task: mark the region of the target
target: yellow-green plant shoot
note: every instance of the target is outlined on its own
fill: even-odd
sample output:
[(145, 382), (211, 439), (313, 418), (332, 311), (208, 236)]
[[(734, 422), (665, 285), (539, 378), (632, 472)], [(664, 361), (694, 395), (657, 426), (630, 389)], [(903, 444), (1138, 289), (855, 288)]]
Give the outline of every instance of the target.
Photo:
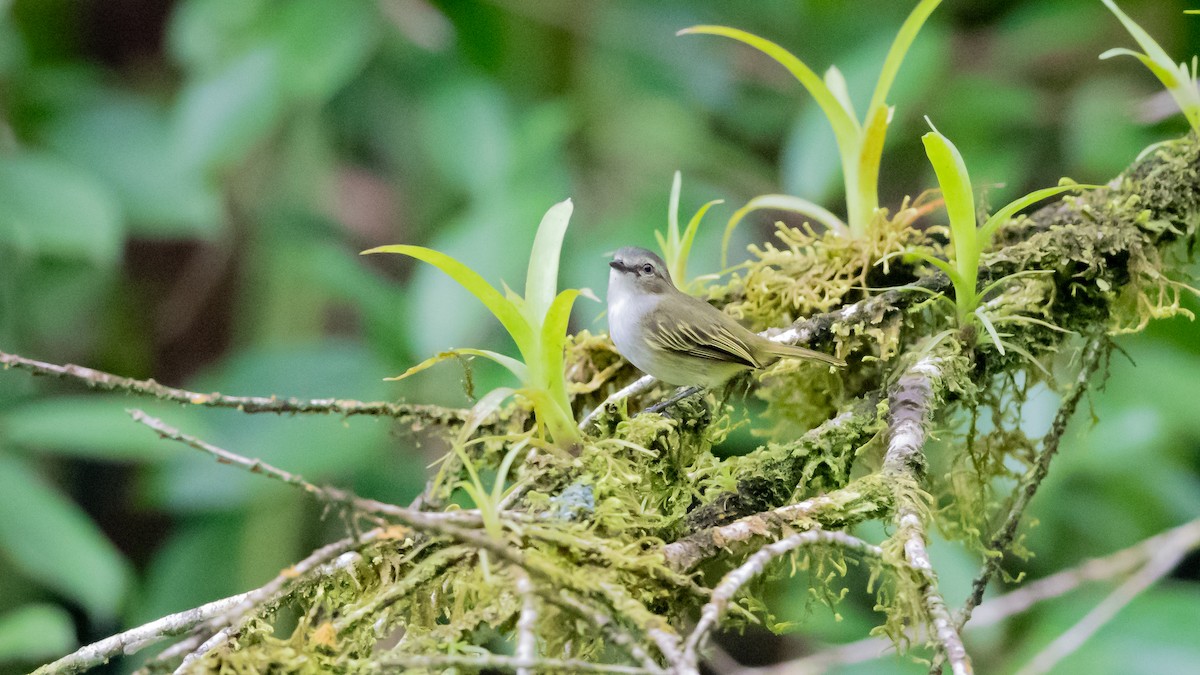
[[(582, 294), (595, 298), (586, 290), (572, 289), (556, 292), (561, 246), (573, 207), (571, 201), (567, 200), (553, 206), (545, 215), (538, 229), (529, 260), (524, 298), (506, 287), (503, 293), (461, 262), (443, 253), (422, 246), (394, 245), (377, 247), (362, 253), (394, 253), (406, 255), (434, 265), (475, 296), (502, 324), (516, 345), (521, 357), (517, 359), (488, 350), (463, 348), (443, 352), (411, 368), (396, 379), (407, 377), (445, 359), (461, 355), (485, 357), (508, 369), (521, 383), (521, 388), (506, 392), (524, 397), (532, 404), (538, 424), (559, 448), (571, 448), (580, 441), (567, 392), (563, 363), (569, 317), (574, 301)], [(498, 404), (495, 397), (486, 396), (479, 402), (493, 408)]]
[[(880, 163), (887, 130), (894, 109), (885, 102), (901, 64), (920, 29), (941, 0), (921, 0), (902, 26), (886, 57), (865, 117), (859, 121), (851, 102), (845, 80), (837, 67), (830, 67), (823, 79), (801, 60), (777, 44), (742, 30), (721, 26), (697, 26), (682, 30), (679, 34), (706, 34), (724, 36), (754, 47), (784, 66), (814, 98), (832, 127), (840, 155), (846, 198), (847, 220), (845, 224), (828, 212), (800, 198), (793, 198), (789, 209), (808, 216), (834, 230), (845, 231), (855, 237), (864, 237), (878, 207), (878, 186)], [(727, 228), (726, 243), (732, 229), (745, 213), (740, 210)]]

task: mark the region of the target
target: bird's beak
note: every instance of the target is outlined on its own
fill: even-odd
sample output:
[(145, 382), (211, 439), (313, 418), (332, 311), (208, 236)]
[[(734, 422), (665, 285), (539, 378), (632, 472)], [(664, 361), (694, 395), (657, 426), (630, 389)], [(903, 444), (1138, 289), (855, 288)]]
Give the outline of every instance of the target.
[(627, 270), (623, 263), (614, 259), (613, 261), (610, 261), (609, 266), (614, 269), (623, 272)]

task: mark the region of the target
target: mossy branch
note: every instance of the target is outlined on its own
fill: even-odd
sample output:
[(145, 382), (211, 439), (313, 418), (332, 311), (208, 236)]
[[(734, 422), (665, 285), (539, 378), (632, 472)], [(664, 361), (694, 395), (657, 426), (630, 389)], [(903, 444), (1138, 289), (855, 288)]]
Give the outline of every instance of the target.
[[(882, 630), (903, 647), (911, 639), (929, 643), (958, 674), (971, 671), (959, 630), (1009, 546), (1076, 406), (1103, 363), (1104, 333), (1136, 330), (1154, 318), (1183, 312), (1176, 243), (1192, 246), (1200, 219), (1200, 142), (1192, 136), (1160, 146), (1106, 186), (1011, 220), (998, 230), (995, 248), (981, 257), (979, 278), (992, 336), (961, 327), (927, 297), (946, 297), (948, 280), (904, 255), (910, 246), (939, 247), (912, 223), (924, 211), (905, 205), (894, 218), (876, 221), (875, 237), (849, 242), (788, 227), (725, 287), (711, 289), (712, 301), (779, 340), (829, 348), (851, 364), (836, 376), (782, 363), (768, 374), (755, 392), (794, 433), (738, 458), (719, 460), (710, 452), (734, 424), (727, 408), (700, 397), (686, 399), (667, 416), (627, 414), (632, 404), (610, 405), (619, 390), (634, 403), (654, 388), (618, 361), (602, 337), (580, 338), (568, 352), (567, 372), (592, 375), (572, 401), (587, 430), (578, 455), (568, 457), (529, 448), (511, 468), (510, 482), (522, 486), (489, 529), (480, 512), (432, 512), (376, 504), (334, 489), (288, 480), (327, 500), (406, 528), (375, 529), (377, 540), (351, 539), (352, 564), (328, 575), (309, 570), (255, 595), (252, 605), (206, 625), (170, 654), (198, 666), (250, 670), (313, 668), (363, 672), (389, 668), (560, 669), (682, 673), (696, 670), (705, 634), (751, 618), (745, 607), (730, 600), (776, 560), (813, 553), (812, 541), (882, 555), (872, 566), (872, 586), (887, 617)], [(1037, 445), (1012, 428), (978, 435), (962, 421), (982, 408), (999, 409), (1005, 396), (1021, 399), (1031, 382), (1055, 383), (1065, 354), (1083, 348), (1082, 366), (1050, 432)], [(4, 354), (7, 366), (169, 400), (274, 412), (302, 412), (310, 404), (204, 395)], [(927, 532), (934, 526), (986, 557), (969, 606), (958, 618), (949, 613), (925, 546)], [(497, 468), (529, 431), (530, 415), (499, 413), (495, 426), (470, 437), (471, 469)], [(339, 414), (386, 414), (413, 424), (461, 421), (459, 413), (393, 404), (338, 405), (315, 406)], [(876, 543), (851, 540), (845, 530), (866, 519), (895, 524), (893, 536)], [(287, 471), (227, 457), (175, 431), (165, 434), (228, 461), (286, 480)], [(479, 636), (500, 634), (513, 639), (515, 656), (481, 652)], [(997, 498), (994, 491), (1017, 461), (1028, 466), (1016, 493)], [(291, 635), (276, 636), (275, 615), (286, 604), (301, 618)], [(925, 454), (929, 431), (936, 426), (948, 440), (945, 452)], [(813, 580), (815, 597), (838, 601), (823, 578)], [(396, 638), (394, 648), (379, 651), (381, 633)], [(952, 470), (929, 467), (942, 454)]]

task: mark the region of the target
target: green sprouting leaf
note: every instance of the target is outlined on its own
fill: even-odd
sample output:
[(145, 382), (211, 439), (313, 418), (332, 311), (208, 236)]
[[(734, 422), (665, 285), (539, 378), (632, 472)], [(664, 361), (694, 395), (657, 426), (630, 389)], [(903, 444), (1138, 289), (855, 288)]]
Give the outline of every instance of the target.
[(1172, 68), (1164, 67), (1145, 54), (1126, 48), (1112, 48), (1102, 52), (1098, 57), (1104, 61), (1116, 56), (1130, 56), (1135, 58), (1145, 65), (1163, 84), (1168, 90), (1178, 86), (1178, 77)]
[(554, 300), (546, 314), (541, 334), (540, 344), (542, 368), (549, 382), (549, 388), (551, 395), (566, 414), (570, 414), (569, 404), (565, 387), (565, 378), (561, 374), (564, 368), (564, 351), (570, 315), (574, 302), (581, 292), (575, 289), (569, 289), (561, 292)]
[(919, 258), (945, 272), (958, 289), (961, 284), (962, 280), (957, 271), (951, 264), (946, 261), (931, 255), (923, 251), (910, 251), (911, 254)]
[(901, 65), (917, 35), (928, 18), (941, 2), (941, 0), (924, 0), (912, 11), (902, 26), (888, 52), (868, 109), (868, 113), (887, 105), (887, 97)]
[[(1169, 65), (1173, 66), (1174, 62), (1151, 35), (1119, 8), (1113, 0), (1102, 0), (1103, 4), (1115, 15), (1134, 39), (1144, 51), (1146, 56), (1152, 61), (1163, 66)], [(1169, 89), (1173, 85), (1167, 85)]]
[(539, 325), (555, 298), (557, 290), (560, 253), (564, 236), (573, 210), (572, 200), (567, 199), (551, 207), (544, 216), (538, 228), (530, 255), (526, 281), (526, 288), (524, 297), (526, 318), (532, 326)]
[(685, 289), (688, 287), (687, 268), (690, 252), (695, 240), (699, 225), (703, 217), (712, 206), (724, 203), (724, 200), (711, 200), (700, 207), (690, 220), (681, 240), (676, 255), (675, 265), (676, 269), (671, 271), (672, 277), (680, 287)]
[(445, 360), (462, 356), (476, 356), (489, 359), (508, 369), (511, 373), (523, 382), (528, 379), (529, 373), (525, 364), (516, 359), (488, 350), (469, 348), (457, 348), (442, 352), (423, 361), (411, 367), (400, 375), (384, 379), (391, 381), (399, 381), (407, 378)]
[(707, 34), (727, 37), (739, 41), (764, 53), (785, 67), (810, 93), (825, 113), (839, 141), (839, 147), (847, 147), (853, 143), (859, 132), (859, 125), (821, 78), (804, 63), (785, 49), (775, 43), (742, 30), (721, 26), (701, 25), (682, 30), (677, 34)]
[(836, 215), (820, 206), (803, 198), (780, 194), (766, 194), (754, 198), (732, 215), (725, 229), (722, 239), (722, 255), (721, 262), (722, 268), (727, 267), (728, 248), (733, 232), (747, 214), (757, 210), (769, 209), (786, 211), (801, 214), (834, 231), (846, 232), (846, 225)]
[(993, 234), (998, 226), (1008, 221), (1019, 211), (1041, 200), (1072, 190), (1096, 189), (1103, 186), (1094, 185), (1068, 184), (1034, 191), (1015, 200), (1006, 205), (991, 215), (979, 230), (978, 237), (981, 246), (985, 247), (989, 244)]
[(827, 69), (824, 79), (825, 84), (836, 99), (847, 113), (850, 117), (857, 119), (851, 99), (846, 81), (844, 76), (836, 66), (831, 66)]
[(507, 399), (515, 394), (516, 390), (506, 387), (499, 387), (490, 391), (478, 400), (468, 413), (462, 427), (459, 431), (458, 438), (458, 444), (465, 443), (484, 421), (497, 410)]
[(407, 245), (389, 245), (374, 248), (363, 252), (363, 254), (384, 253), (396, 253), (409, 256), (433, 265), (444, 272), (476, 297), (502, 324), (511, 336), (524, 357), (528, 360), (531, 355), (534, 336), (530, 324), (514, 304), (488, 283), (482, 277), (462, 263), (447, 255), (426, 247)]
[(73, 621), (69, 613), (61, 607), (48, 604), (27, 604), (0, 615), (0, 663), (20, 661), (41, 661), (69, 652), (77, 643)]
[[(877, 185), (885, 140), (889, 122), (894, 111), (891, 107), (884, 105), (870, 110), (864, 127), (858, 161), (858, 174), (864, 185)], [(878, 206), (877, 197), (869, 204), (864, 204), (861, 209), (865, 211), (869, 208), (872, 213)], [(871, 190), (863, 193), (864, 198), (868, 193), (877, 195), (877, 190)]]
[(1139, 25), (1121, 10), (1117, 6), (1113, 0), (1101, 0), (1118, 19), (1143, 50), (1145, 54), (1140, 54), (1127, 49), (1111, 49), (1101, 54), (1100, 58), (1105, 59), (1117, 55), (1129, 55), (1139, 59), (1162, 83), (1174, 99), (1195, 131), (1200, 134), (1200, 88), (1196, 83), (1196, 72), (1190, 72), (1186, 64), (1176, 64), (1160, 45)]
[(99, 265), (110, 265), (118, 259), (124, 234), (120, 210), (113, 196), (88, 174), (49, 155), (23, 153), (6, 155), (0, 163), (0, 246), (33, 256), (42, 256), (89, 261)]
[(935, 130), (922, 135), (922, 139), (928, 157), (935, 171), (944, 199), (949, 220), (958, 269), (962, 272), (967, 269), (975, 270), (978, 264), (978, 248), (976, 244), (976, 221), (974, 196), (968, 173), (962, 158), (956, 147), (944, 136)]
[(672, 184), (669, 196), (668, 211), (668, 227), (665, 243), (656, 229), (656, 238), (665, 255), (669, 256), (678, 249), (680, 243), (679, 224), (679, 216), (678, 216), (682, 177), (680, 171), (676, 170), (673, 175)]
[(0, 453), (0, 520), (0, 548), (23, 574), (77, 602), (93, 617), (110, 620), (116, 616), (130, 586), (131, 571), (127, 562), (93, 522), (73, 503), (46, 483), (27, 462), (11, 455)]

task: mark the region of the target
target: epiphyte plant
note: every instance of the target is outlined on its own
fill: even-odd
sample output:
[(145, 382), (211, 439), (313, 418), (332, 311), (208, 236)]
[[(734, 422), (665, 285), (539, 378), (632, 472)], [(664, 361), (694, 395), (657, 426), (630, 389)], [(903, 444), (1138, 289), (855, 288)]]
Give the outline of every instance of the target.
[[(477, 298), (502, 324), (517, 347), (521, 358), (517, 359), (488, 350), (468, 348), (460, 348), (438, 354), (411, 368), (396, 379), (407, 377), (445, 359), (463, 355), (487, 358), (509, 370), (521, 382), (521, 388), (498, 390), (503, 399), (512, 394), (524, 397), (532, 405), (537, 422), (558, 448), (571, 448), (580, 442), (579, 432), (574, 422), (564, 374), (564, 351), (570, 314), (575, 300), (581, 295), (595, 298), (587, 290), (569, 289), (557, 293), (557, 280), (562, 242), (574, 207), (569, 199), (552, 206), (544, 216), (537, 230), (528, 265), (524, 297), (520, 296), (505, 285), (503, 293), (467, 266), (450, 256), (426, 247), (411, 245), (386, 245), (367, 250), (363, 254), (392, 253), (407, 255), (437, 267)], [(494, 409), (499, 403), (494, 396), (484, 396), (478, 403)]]
[(951, 254), (946, 261), (921, 250), (914, 254), (946, 273), (954, 288), (956, 317), (960, 327), (978, 320), (991, 336), (998, 349), (1003, 353), (1004, 346), (988, 317), (983, 312), (981, 302), (987, 294), (1013, 277), (1002, 278), (981, 289), (978, 285), (978, 269), (983, 251), (988, 247), (997, 228), (1012, 218), (1021, 210), (1041, 200), (1072, 190), (1094, 187), (1072, 183), (1037, 190), (1016, 199), (993, 213), (981, 226), (977, 226), (975, 198), (965, 163), (958, 149), (949, 139), (934, 128), (921, 137), (927, 154), (934, 169), (943, 197), (949, 221)]
[(668, 226), (666, 235), (656, 229), (655, 236), (668, 268), (671, 278), (680, 290), (687, 292), (701, 280), (699, 279), (689, 281), (687, 277), (687, 268), (689, 256), (700, 223), (706, 213), (712, 206), (723, 203), (723, 200), (711, 200), (700, 207), (690, 220), (681, 236), (679, 225), (679, 204), (681, 188), (681, 172), (675, 171), (669, 201)]
[[(908, 16), (887, 53), (882, 69), (864, 118), (859, 122), (850, 98), (845, 79), (836, 67), (830, 67), (822, 80), (808, 65), (776, 43), (738, 29), (722, 26), (702, 25), (681, 30), (679, 34), (706, 34), (724, 36), (744, 43), (759, 50), (785, 67), (814, 98), (832, 127), (839, 153), (845, 186), (847, 219), (844, 223), (829, 212), (799, 197), (792, 197), (785, 208), (805, 215), (835, 231), (846, 232), (853, 237), (864, 238), (878, 208), (878, 184), (881, 159), (888, 126), (895, 110), (887, 104), (887, 97), (901, 65), (918, 32), (941, 0), (922, 0)], [(727, 228), (725, 240), (727, 245), (730, 233), (747, 211), (737, 212)], [(778, 208), (775, 204), (765, 203), (758, 208)]]
[(1200, 88), (1197, 83), (1198, 69), (1198, 58), (1194, 56), (1189, 70), (1187, 62), (1175, 63), (1156, 41), (1138, 24), (1127, 15), (1111, 0), (1101, 0), (1105, 5), (1121, 22), (1143, 51), (1138, 52), (1125, 48), (1113, 48), (1102, 53), (1099, 58), (1106, 59), (1120, 55), (1127, 55), (1138, 59), (1158, 78), (1176, 102), (1195, 132), (1200, 135)]

